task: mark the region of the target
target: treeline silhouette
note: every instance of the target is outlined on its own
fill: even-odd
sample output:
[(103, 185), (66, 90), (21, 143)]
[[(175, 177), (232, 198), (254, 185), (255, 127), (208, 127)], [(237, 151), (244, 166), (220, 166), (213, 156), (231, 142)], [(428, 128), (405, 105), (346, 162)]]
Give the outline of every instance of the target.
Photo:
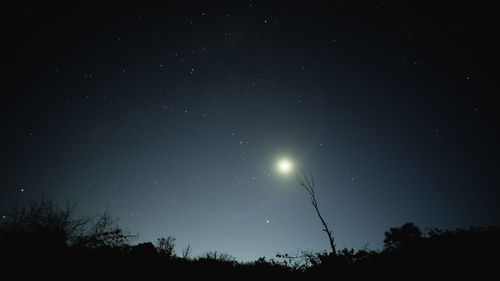
[(500, 231), (497, 227), (448, 230), (430, 229), (425, 233), (412, 223), (407, 223), (400, 227), (392, 228), (385, 233), (384, 249), (379, 251), (346, 249), (338, 250), (336, 254), (303, 252), (299, 254), (278, 254), (273, 258), (260, 258), (252, 262), (238, 262), (228, 254), (212, 251), (197, 257), (191, 257), (189, 248), (183, 249), (181, 257), (175, 254), (175, 237), (160, 237), (155, 245), (149, 242), (136, 245), (130, 245), (135, 236), (120, 227), (107, 212), (93, 217), (77, 218), (75, 206), (69, 204), (64, 208), (59, 207), (51, 201), (43, 198), (37, 202), (32, 202), (25, 208), (15, 208), (1, 219), (0, 230), (1, 280), (198, 280), (256, 280), (260, 279), (275, 280), (312, 280), (317, 279), (340, 280), (447, 280), (458, 278), (481, 279), (496, 275), (500, 251)]

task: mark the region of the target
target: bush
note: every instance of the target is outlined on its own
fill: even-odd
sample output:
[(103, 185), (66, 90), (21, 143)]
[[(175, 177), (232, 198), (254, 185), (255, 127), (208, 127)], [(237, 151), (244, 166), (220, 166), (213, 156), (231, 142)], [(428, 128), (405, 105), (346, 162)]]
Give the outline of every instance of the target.
[(61, 208), (53, 202), (42, 197), (40, 201), (31, 201), (28, 206), (20, 209), (16, 207), (9, 213), (5, 217), (0, 224), (0, 248), (3, 249), (29, 250), (44, 248), (57, 249), (64, 248), (69, 246), (89, 248), (116, 247), (124, 247), (135, 236), (130, 234), (119, 227), (116, 220), (114, 220), (108, 212), (102, 214), (94, 217), (78, 218), (75, 215), (75, 208), (76, 204), (66, 204), (65, 208)]
[(169, 236), (168, 237), (164, 237), (158, 238), (157, 242), (157, 246), (156, 248), (158, 253), (169, 258), (171, 258), (175, 256), (174, 248), (175, 246), (175, 237)]

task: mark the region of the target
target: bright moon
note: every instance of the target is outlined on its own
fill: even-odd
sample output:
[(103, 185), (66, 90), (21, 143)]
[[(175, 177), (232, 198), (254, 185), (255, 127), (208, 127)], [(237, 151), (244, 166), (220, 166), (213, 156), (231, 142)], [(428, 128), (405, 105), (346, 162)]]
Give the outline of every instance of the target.
[(283, 159), (279, 161), (278, 166), (279, 171), (283, 173), (288, 173), (290, 172), (292, 168), (292, 164), (289, 160), (285, 159)]

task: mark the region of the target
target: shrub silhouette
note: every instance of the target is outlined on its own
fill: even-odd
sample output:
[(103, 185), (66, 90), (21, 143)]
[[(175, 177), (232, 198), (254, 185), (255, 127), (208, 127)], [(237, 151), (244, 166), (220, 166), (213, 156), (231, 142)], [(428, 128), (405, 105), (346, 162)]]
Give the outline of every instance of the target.
[(154, 258), (157, 254), (159, 254), (156, 247), (150, 242), (144, 242), (146, 243), (141, 243), (132, 247), (131, 248), (130, 254), (139, 258), (143, 258), (150, 259)]
[[(107, 212), (98, 216), (80, 218), (76, 217), (76, 204), (67, 203), (63, 209), (43, 196), (40, 201), (31, 201), (27, 206), (22, 208), (15, 207), (0, 221), (0, 259), (4, 261), (3, 266), (19, 280), (38, 279), (87, 279), (92, 277), (87, 274), (104, 270), (112, 263), (119, 262), (121, 254), (134, 236), (120, 228)], [(79, 276), (70, 275), (74, 271), (82, 272)]]
[(165, 238), (164, 237), (158, 238), (157, 242), (157, 246), (156, 248), (159, 254), (163, 255), (169, 258), (171, 258), (176, 255), (175, 254), (174, 250), (175, 244), (175, 237), (169, 236)]
[(31, 201), (28, 206), (20, 209), (16, 207), (2, 220), (0, 227), (0, 247), (4, 249), (8, 248), (25, 249), (45, 247), (46, 248), (63, 248), (69, 246), (91, 248), (114, 247), (123, 247), (127, 245), (134, 236), (120, 228), (117, 223), (107, 211), (102, 214), (94, 217), (78, 218), (75, 215), (75, 210), (76, 204), (71, 204), (67, 203), (65, 208), (61, 208), (53, 202), (42, 197), (40, 201)]
[(295, 255), (278, 254), (276, 259), (260, 258), (256, 261), (243, 263), (237, 261), (229, 254), (211, 251), (196, 258), (189, 258), (185, 252), (181, 258), (176, 256), (174, 250), (175, 237), (159, 238), (156, 247), (148, 241), (134, 246), (129, 244), (133, 236), (121, 229), (108, 213), (89, 218), (75, 218), (75, 205), (67, 204), (65, 208), (60, 208), (48, 200), (43, 199), (39, 202), (32, 202), (23, 209), (15, 208), (0, 224), (0, 257), (3, 261), (2, 270), (5, 276), (15, 276), (16, 280), (48, 279), (55, 280), (166, 280), (175, 279), (192, 280), (196, 279), (241, 280), (271, 279), (276, 280), (307, 280), (322, 279), (347, 280), (381, 279), (386, 280), (456, 279), (460, 278), (483, 279), (495, 273), (497, 262), (496, 256), (500, 251), (500, 231), (497, 227), (449, 230), (431, 229), (424, 234), (418, 227), (411, 223), (389, 229), (385, 234), (384, 249), (380, 251), (343, 249), (335, 253), (325, 252), (316, 253), (303, 251)]
[(384, 247), (387, 250), (391, 250), (405, 248), (416, 243), (422, 238), (422, 234), (419, 228), (412, 223), (406, 223), (399, 228), (390, 228), (390, 231), (385, 232)]
[(60, 248), (65, 246), (75, 240), (78, 232), (89, 221), (84, 219), (76, 219), (72, 218), (74, 211), (74, 206), (67, 204), (66, 208), (62, 209), (53, 204), (51, 201), (42, 198), (41, 202), (30, 202), (28, 207), (20, 209), (16, 207), (1, 221), (0, 230), (0, 247), (3, 249), (13, 248), (20, 249), (32, 249), (42, 247)]

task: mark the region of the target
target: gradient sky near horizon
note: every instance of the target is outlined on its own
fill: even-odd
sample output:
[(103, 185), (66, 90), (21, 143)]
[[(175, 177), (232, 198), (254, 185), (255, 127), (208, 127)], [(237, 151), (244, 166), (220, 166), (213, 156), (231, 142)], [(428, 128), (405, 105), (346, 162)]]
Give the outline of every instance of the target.
[(456, 227), (500, 225), (499, 183), (498, 42), (498, 19), (492, 8), (473, 3), (450, 5), (412, 1), (234, 1), (184, 1), (153, 8), (130, 3), (113, 6), (87, 3), (51, 7), (40, 4), (7, 8), (1, 21), (4, 50), (2, 57), (2, 112), (0, 212), (6, 213), (13, 205), (40, 198), (42, 193), (57, 202), (77, 201), (80, 212), (90, 215), (109, 210), (122, 226), (139, 235), (137, 243), (169, 235), (176, 236), (176, 252), (191, 244), (194, 256), (210, 250), (226, 252), (243, 261), (304, 249), (318, 251), (329, 250), (328, 240), (308, 198), (293, 176), (277, 172), (276, 162), (286, 156), (298, 167), (314, 174), (320, 210), (333, 231), (337, 247), (381, 249), (385, 231), (409, 221), (421, 227), (457, 228)]

